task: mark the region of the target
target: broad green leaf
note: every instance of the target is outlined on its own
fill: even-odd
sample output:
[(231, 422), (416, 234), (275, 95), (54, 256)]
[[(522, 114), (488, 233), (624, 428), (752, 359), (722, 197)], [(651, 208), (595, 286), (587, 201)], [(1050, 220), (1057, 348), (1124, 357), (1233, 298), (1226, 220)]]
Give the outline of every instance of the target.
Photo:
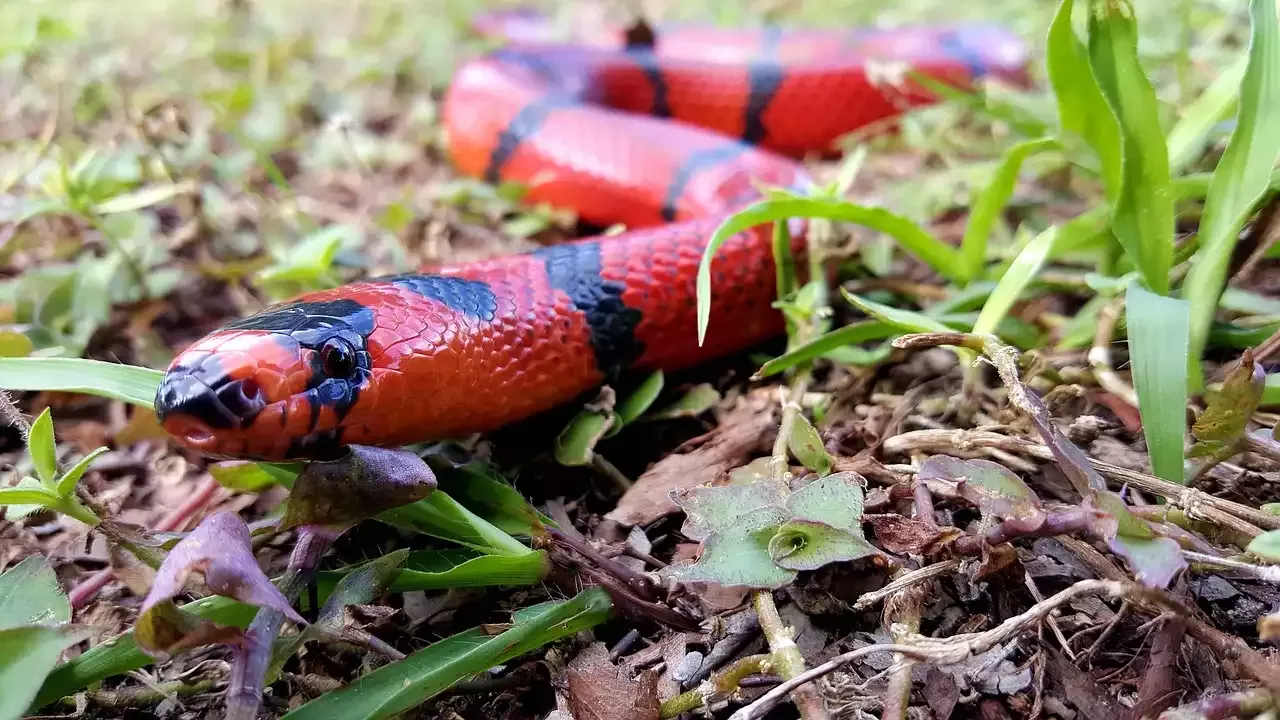
[(1190, 302), (1192, 315), (1191, 345), (1192, 381), (1200, 383), (1199, 362), (1225, 281), (1229, 263), (1240, 229), (1268, 188), (1280, 151), (1280, 23), (1273, 0), (1252, 0), (1250, 7), (1252, 26), (1248, 65), (1239, 89), (1239, 104), (1235, 127), (1225, 151), (1212, 176), (1199, 229), (1200, 249), (1193, 260), (1183, 285), (1182, 295)]
[(1058, 139), (1045, 137), (1019, 142), (1005, 150), (990, 180), (979, 192), (972, 202), (961, 245), (961, 251), (964, 262), (964, 282), (969, 282), (978, 277), (986, 261), (988, 241), (996, 222), (1012, 195), (1021, 169), (1026, 159), (1032, 155), (1053, 150), (1063, 150), (1063, 145)]
[(29, 625), (52, 625), (71, 621), (71, 609), (67, 598), (60, 587), (55, 573), (42, 556), (33, 554), (0, 575), (0, 629)]
[(1247, 547), (1246, 551), (1270, 563), (1280, 563), (1280, 530), (1272, 530), (1263, 533), (1252, 539)]
[(843, 472), (819, 478), (792, 493), (787, 500), (787, 508), (795, 519), (822, 523), (841, 530), (848, 530), (862, 536), (862, 483), (866, 481), (857, 473)]
[(767, 362), (757, 371), (756, 376), (762, 378), (778, 374), (796, 366), (827, 354), (835, 350), (867, 341), (883, 339), (895, 334), (895, 329), (892, 325), (876, 320), (866, 320), (835, 329), (809, 341), (794, 347), (784, 354)]
[(39, 684), (55, 666), (62, 651), (88, 634), (83, 631), (70, 631), (65, 629), (36, 625), (0, 629), (0, 720), (16, 720), (28, 714), (28, 709), (40, 688)]
[(1058, 235), (1058, 226), (1051, 226), (1031, 240), (1018, 254), (1003, 274), (982, 309), (973, 327), (972, 332), (979, 335), (994, 334), (998, 325), (1015, 303), (1021, 294), (1037, 275), (1047, 259)]
[(32, 424), (28, 440), (28, 451), (38, 478), (46, 488), (52, 489), (55, 487), (55, 479), (57, 472), (57, 461), (54, 432), (50, 409), (46, 407)]
[(1104, 96), (1120, 127), (1122, 159), (1121, 184), (1113, 210), (1113, 232), (1152, 290), (1161, 295), (1167, 294), (1173, 250), (1174, 218), (1167, 146), (1159, 119), (1159, 106), (1155, 93), (1140, 64), (1137, 51), (1138, 31), (1133, 9), (1129, 0), (1090, 0), (1088, 50), (1092, 69)]
[(1260, 402), (1260, 405), (1266, 407), (1272, 407), (1280, 405), (1280, 374), (1273, 373), (1266, 376), (1265, 384)]
[(624, 425), (634, 421), (650, 408), (663, 390), (665, 378), (661, 371), (656, 371), (648, 376), (641, 385), (619, 403), (616, 408), (619, 422), (617, 426), (618, 431)]
[(73, 494), (77, 483), (95, 459), (110, 449), (106, 447), (99, 447), (81, 459), (63, 475), (57, 480), (56, 493), (63, 498)]
[(612, 612), (612, 604), (606, 592), (599, 588), (591, 588), (565, 602), (548, 602), (518, 612), (511, 628), (497, 635), (475, 628), (434, 643), (402, 660), (381, 667), (340, 689), (328, 693), (289, 712), (282, 717), (292, 720), (343, 718), (351, 720), (369, 720), (392, 717), (414, 708), (463, 679), (525, 654), (541, 646), (606, 621)]
[(757, 202), (724, 220), (716, 229), (707, 245), (700, 263), (696, 284), (699, 345), (703, 342), (710, 317), (712, 263), (721, 246), (731, 237), (750, 228), (794, 217), (822, 218), (835, 221), (854, 223), (891, 236), (906, 250), (924, 261), (945, 277), (955, 280), (963, 276), (960, 252), (933, 236), (909, 219), (879, 208), (871, 208), (828, 197), (808, 197), (777, 190), (769, 198)]
[(862, 537), (861, 533), (832, 527), (822, 522), (794, 519), (780, 526), (769, 542), (768, 549), (771, 557), (778, 566), (795, 571), (815, 570), (833, 562), (845, 562), (877, 554), (878, 550)]
[(1171, 482), (1184, 484), (1183, 456), (1186, 424), (1187, 390), (1187, 357), (1189, 338), (1189, 307), (1187, 301), (1158, 296), (1135, 282), (1130, 285), (1126, 297), (1127, 326), (1134, 388), (1137, 393), (1144, 434), (1155, 474)]
[(1110, 516), (1111, 520), (1100, 529), (1106, 538), (1109, 548), (1128, 562), (1136, 580), (1149, 587), (1164, 589), (1178, 572), (1187, 566), (1177, 540), (1155, 534), (1145, 522), (1132, 514), (1120, 496), (1109, 491), (1095, 491), (1092, 500), (1095, 505)]
[(1235, 65), (1217, 77), (1211, 85), (1194, 101), (1182, 110), (1180, 118), (1170, 131), (1167, 140), (1171, 172), (1178, 172), (1195, 161), (1203, 153), (1205, 142), (1214, 126), (1227, 117), (1235, 106), (1238, 98), (1239, 86), (1247, 65), (1247, 57), (1242, 57)]
[(778, 527), (790, 519), (790, 514), (784, 505), (789, 491), (784, 483), (766, 479), (749, 484), (695, 487), (672, 498), (687, 515), (681, 533), (703, 545), (696, 561), (672, 563), (661, 571), (662, 575), (688, 582), (710, 581), (727, 586), (766, 588), (780, 587), (795, 578), (795, 572), (776, 566), (769, 550), (769, 544)]
[(1109, 198), (1113, 198), (1118, 194), (1121, 183), (1121, 168), (1122, 162), (1120, 129), (1114, 116), (1110, 111), (1090, 65), (1086, 49), (1075, 33), (1072, 24), (1073, 0), (1062, 0), (1049, 30), (1046, 49), (1046, 69), (1057, 103), (1060, 123), (1063, 129), (1084, 139), (1098, 157), (1102, 170), (1103, 184)]
[(820, 475), (826, 475), (830, 470), (832, 461), (830, 457), (822, 443), (820, 435), (807, 418), (798, 413), (795, 417), (791, 432), (788, 438), (788, 446), (794, 456), (806, 467), (816, 472)]
[(1249, 291), (1229, 286), (1224, 289), (1220, 298), (1220, 307), (1226, 310), (1253, 315), (1280, 315), (1280, 299)]
[(162, 372), (146, 368), (79, 358), (0, 358), (0, 388), (11, 390), (76, 392), (109, 398), (153, 409), (155, 393), (163, 376)]

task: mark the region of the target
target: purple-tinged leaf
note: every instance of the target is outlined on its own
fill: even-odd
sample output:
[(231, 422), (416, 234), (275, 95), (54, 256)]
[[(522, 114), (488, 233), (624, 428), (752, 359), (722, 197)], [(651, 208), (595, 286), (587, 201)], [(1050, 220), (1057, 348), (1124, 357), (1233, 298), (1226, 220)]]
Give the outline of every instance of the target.
[(1139, 583), (1155, 588), (1166, 588), (1178, 572), (1186, 567), (1186, 561), (1176, 540), (1156, 534), (1146, 522), (1133, 515), (1119, 496), (1107, 490), (1094, 494), (1092, 504), (1100, 511), (1095, 526), (1098, 535), (1104, 538), (1112, 551), (1126, 560)]
[(1261, 364), (1254, 361), (1251, 348), (1244, 352), (1238, 365), (1228, 373), (1220, 390), (1209, 397), (1207, 408), (1196, 421), (1192, 430), (1197, 441), (1188, 454), (1192, 457), (1202, 457), (1209, 456), (1224, 460), (1234, 454), (1247, 429), (1249, 420), (1260, 404), (1266, 380), (1265, 370)]
[(207, 517), (184, 539), (171, 550), (157, 572), (156, 579), (142, 606), (143, 613), (159, 601), (172, 598), (182, 591), (189, 576), (193, 573), (203, 574), (205, 584), (212, 593), (259, 607), (271, 607), (298, 623), (304, 622), (282, 594), (261, 570), (253, 554), (249, 529), (237, 513), (219, 512)]
[(980, 459), (967, 460), (945, 455), (935, 455), (922, 462), (917, 479), (925, 484), (932, 494), (939, 497), (959, 497), (975, 505), (985, 514), (1001, 518), (1031, 519), (1043, 515), (1038, 497), (1016, 474), (998, 463)]
[(417, 454), (405, 450), (353, 445), (343, 457), (330, 461), (308, 463), (295, 481), (280, 528), (287, 529), (307, 525), (314, 525), (342, 531), (383, 512), (423, 499), (436, 488), (436, 480), (433, 472)]

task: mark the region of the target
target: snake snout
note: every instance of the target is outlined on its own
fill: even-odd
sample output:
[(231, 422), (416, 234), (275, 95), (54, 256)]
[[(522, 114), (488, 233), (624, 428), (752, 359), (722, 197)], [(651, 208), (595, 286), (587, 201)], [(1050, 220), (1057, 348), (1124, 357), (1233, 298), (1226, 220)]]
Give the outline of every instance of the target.
[[(178, 418), (184, 418), (189, 426), (193, 420), (206, 427), (205, 431), (247, 426), (267, 404), (267, 399), (259, 383), (254, 378), (226, 378), (210, 383), (182, 370), (173, 370), (165, 376), (158, 390), (155, 405), (157, 417), (164, 423), (170, 423)], [(190, 427), (186, 435), (191, 436)]]

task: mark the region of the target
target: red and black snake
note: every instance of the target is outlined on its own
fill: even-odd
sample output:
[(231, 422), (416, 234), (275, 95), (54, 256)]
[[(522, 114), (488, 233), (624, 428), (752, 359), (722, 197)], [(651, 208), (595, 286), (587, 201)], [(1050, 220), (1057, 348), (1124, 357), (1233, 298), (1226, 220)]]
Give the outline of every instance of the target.
[(840, 136), (934, 99), (902, 73), (904, 67), (961, 87), (987, 74), (1024, 82), (1028, 53), (1021, 41), (996, 28), (976, 25), (865, 31), (660, 29), (653, 44), (629, 44), (619, 31), (576, 45), (550, 43), (539, 20), (520, 13), (490, 17), (479, 27), (513, 42), (461, 67), (447, 91), (443, 116), (449, 151), (458, 171), (493, 182), (514, 181), (527, 185), (526, 201), (572, 208), (588, 224), (628, 226), (623, 234), (549, 246), (533, 252), (417, 274), (375, 278), (309, 294), (222, 327), (179, 353), (165, 374), (154, 404), (163, 426), (180, 444), (210, 456), (275, 460), (318, 456), (345, 444), (393, 446), (483, 432), (570, 401), (627, 369), (679, 369), (731, 352), (781, 333), (771, 247), (765, 226), (732, 238), (713, 260), (711, 320), (704, 345), (696, 341), (695, 284), (696, 268), (711, 232), (728, 213), (759, 197), (757, 186), (805, 187), (810, 181), (797, 155), (829, 151)]

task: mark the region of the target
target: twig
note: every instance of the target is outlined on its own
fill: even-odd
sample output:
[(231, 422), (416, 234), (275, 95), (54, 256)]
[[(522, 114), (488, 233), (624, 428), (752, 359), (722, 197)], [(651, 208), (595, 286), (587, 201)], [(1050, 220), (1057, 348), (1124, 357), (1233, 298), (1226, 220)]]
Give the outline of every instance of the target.
[(1256, 433), (1246, 433), (1242, 439), (1242, 449), (1246, 451), (1254, 453), (1275, 461), (1280, 461), (1280, 442), (1269, 437), (1262, 436)]
[(930, 580), (958, 569), (961, 565), (961, 559), (949, 559), (926, 566), (903, 574), (878, 590), (866, 593), (860, 596), (853, 606), (854, 610), (865, 610), (880, 601), (910, 586)]
[[(213, 689), (216, 683), (212, 680), (202, 680), (191, 684), (181, 681), (175, 681), (145, 687), (90, 691), (84, 694), (90, 704), (106, 709), (138, 709), (156, 705), (169, 698), (196, 695)], [(73, 695), (61, 698), (58, 702), (61, 707), (76, 708), (77, 698)]]
[(938, 665), (953, 665), (986, 651), (1006, 641), (1042, 619), (1058, 607), (1082, 595), (1103, 595), (1113, 598), (1122, 598), (1132, 596), (1151, 596), (1154, 602), (1159, 602), (1158, 598), (1174, 606), (1163, 595), (1126, 582), (1099, 580), (1086, 580), (1071, 586), (987, 631), (954, 636), (942, 639), (916, 637), (911, 644), (883, 644), (867, 646), (848, 652), (785, 681), (766, 693), (751, 704), (740, 709), (731, 716), (729, 720), (754, 720), (762, 717), (790, 692), (853, 661), (871, 654), (882, 652), (898, 653), (918, 661)]
[(1110, 348), (1123, 300), (1118, 299), (1100, 308), (1093, 345), (1087, 354), (1087, 359), (1097, 381), (1102, 388), (1135, 409), (1138, 407), (1138, 399), (1133, 387), (1120, 378), (1113, 368)]
[[(886, 600), (882, 621), (890, 636), (897, 644), (909, 644), (919, 632), (923, 608), (932, 582), (911, 584)], [(897, 654), (891, 669), (884, 698), (881, 720), (906, 720), (912, 688), (912, 675), (915, 664), (907, 655)], [(924, 487), (921, 482), (917, 487)]]
[(1252, 689), (1247, 691), (1213, 696), (1160, 714), (1160, 720), (1225, 720), (1229, 718), (1246, 718), (1258, 715), (1274, 708), (1277, 703), (1272, 693), (1264, 689)]
[(1264, 581), (1273, 583), (1280, 584), (1280, 566), (1272, 565), (1258, 565), (1228, 558), (1214, 556), (1188, 550), (1184, 550), (1182, 555), (1192, 562), (1226, 568), (1238, 571)]
[(1143, 720), (1172, 705), (1177, 695), (1178, 685), (1174, 671), (1186, 630), (1186, 620), (1176, 615), (1167, 618), (1154, 636), (1146, 667), (1140, 684), (1138, 698), (1130, 716), (1131, 720)]
[[(233, 662), (230, 682), (226, 696), (226, 720), (255, 720), (261, 705), (262, 695), (275, 641), (285, 620), (285, 616), (276, 609), (261, 607), (246, 633), (250, 640), (246, 648), (237, 650)], [(293, 602), (307, 584), (320, 559), (337, 536), (320, 530), (308, 532), (300, 531), (285, 571), (277, 586), (284, 597)], [(304, 526), (302, 530), (311, 530), (317, 526)]]

